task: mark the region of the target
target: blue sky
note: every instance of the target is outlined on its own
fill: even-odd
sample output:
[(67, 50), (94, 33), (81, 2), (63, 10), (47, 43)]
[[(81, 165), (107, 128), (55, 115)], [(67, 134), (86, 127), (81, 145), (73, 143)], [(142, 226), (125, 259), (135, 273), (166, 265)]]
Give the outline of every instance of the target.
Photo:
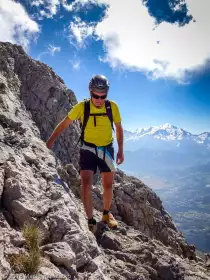
[(169, 123), (185, 129), (193, 133), (199, 133), (210, 130), (210, 73), (209, 69), (210, 45), (209, 33), (210, 25), (210, 0), (188, 0), (184, 1), (176, 0), (128, 0), (82, 0), (78, 1), (58, 0), (22, 0), (18, 1), (6, 0), (0, 0), (0, 41), (8, 41), (21, 44), (29, 55), (49, 65), (65, 81), (66, 85), (74, 91), (79, 101), (88, 96), (88, 84), (91, 77), (95, 74), (104, 74), (110, 80), (110, 89), (109, 98), (118, 102), (123, 120), (123, 124), (126, 129), (133, 129)]

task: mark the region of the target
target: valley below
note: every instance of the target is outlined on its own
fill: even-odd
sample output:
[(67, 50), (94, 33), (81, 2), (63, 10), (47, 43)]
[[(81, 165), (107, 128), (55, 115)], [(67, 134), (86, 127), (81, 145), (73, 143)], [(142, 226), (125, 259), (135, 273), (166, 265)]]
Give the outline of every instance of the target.
[(150, 174), (136, 173), (134, 174), (146, 184), (153, 189), (163, 202), (165, 208), (172, 217), (178, 229), (183, 232), (185, 237), (188, 242), (195, 245), (198, 250), (210, 252), (210, 164), (200, 165), (193, 168), (183, 168), (183, 170), (176, 170), (167, 174), (160, 176)]

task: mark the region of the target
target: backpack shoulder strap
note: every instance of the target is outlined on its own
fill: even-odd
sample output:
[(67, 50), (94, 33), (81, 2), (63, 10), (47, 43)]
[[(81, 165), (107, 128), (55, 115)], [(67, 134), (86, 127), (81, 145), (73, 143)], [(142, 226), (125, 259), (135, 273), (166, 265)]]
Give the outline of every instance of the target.
[(84, 101), (84, 116), (83, 123), (81, 129), (81, 140), (84, 140), (84, 132), (90, 115), (90, 100), (88, 99)]
[(111, 123), (112, 128), (114, 131), (113, 120), (113, 116), (112, 111), (111, 104), (109, 100), (107, 100), (106, 99), (105, 104), (107, 115)]

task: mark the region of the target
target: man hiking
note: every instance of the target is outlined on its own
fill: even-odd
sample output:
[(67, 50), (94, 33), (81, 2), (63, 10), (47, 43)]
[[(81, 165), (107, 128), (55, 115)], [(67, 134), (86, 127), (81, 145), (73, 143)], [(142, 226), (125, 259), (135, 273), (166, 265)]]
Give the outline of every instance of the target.
[(96, 221), (93, 216), (92, 197), (92, 190), (93, 176), (96, 172), (98, 167), (101, 174), (103, 189), (103, 203), (104, 209), (102, 219), (110, 228), (114, 228), (118, 226), (118, 223), (113, 216), (110, 211), (113, 194), (112, 187), (115, 173), (114, 154), (112, 128), (113, 130), (113, 123), (115, 124), (118, 149), (116, 160), (117, 165), (121, 164), (124, 160), (123, 145), (123, 129), (121, 123), (121, 116), (117, 105), (115, 102), (107, 100), (107, 97), (109, 89), (109, 83), (106, 77), (101, 75), (95, 75), (89, 82), (90, 99), (80, 102), (73, 107), (68, 114), (69, 115), (60, 122), (46, 143), (48, 148), (52, 148), (53, 142), (74, 120), (81, 120), (81, 136), (80, 159), (79, 163), (80, 167), (81, 185), (81, 194), (84, 207), (88, 220), (89, 229), (93, 232), (96, 230)]

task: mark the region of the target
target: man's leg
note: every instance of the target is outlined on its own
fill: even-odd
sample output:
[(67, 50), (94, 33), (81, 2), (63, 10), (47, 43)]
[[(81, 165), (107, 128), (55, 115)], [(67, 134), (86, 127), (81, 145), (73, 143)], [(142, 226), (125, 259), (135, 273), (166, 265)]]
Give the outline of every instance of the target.
[(102, 174), (102, 183), (104, 191), (103, 195), (104, 207), (103, 215), (102, 220), (103, 221), (111, 228), (116, 228), (118, 225), (118, 223), (110, 212), (111, 202), (112, 204), (113, 192), (113, 187), (112, 187), (114, 179), (115, 172), (105, 172), (103, 173)]
[(83, 203), (88, 220), (93, 218), (93, 214), (92, 197), (92, 192), (93, 174), (94, 172), (90, 170), (82, 170), (80, 171), (81, 181), (81, 194)]
[(103, 172), (101, 176), (102, 178), (102, 183), (104, 191), (103, 195), (104, 209), (105, 210), (109, 211), (109, 209), (110, 209), (113, 196), (113, 189), (112, 187), (114, 179), (115, 173), (116, 172)]

